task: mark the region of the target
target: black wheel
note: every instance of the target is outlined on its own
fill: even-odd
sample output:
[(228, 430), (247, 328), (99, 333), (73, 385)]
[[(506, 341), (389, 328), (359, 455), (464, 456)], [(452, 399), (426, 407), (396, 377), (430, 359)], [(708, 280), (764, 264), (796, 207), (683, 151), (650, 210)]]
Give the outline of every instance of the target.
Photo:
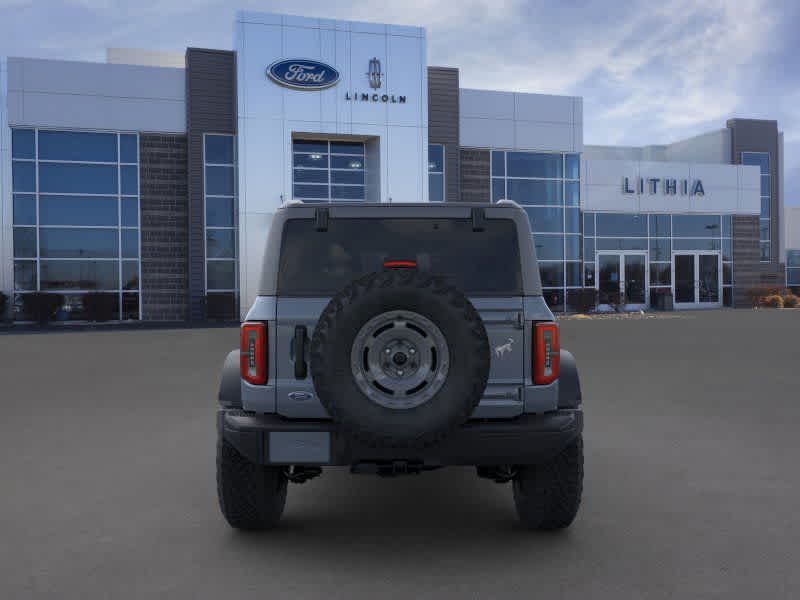
[(442, 278), (407, 269), (390, 269), (383, 272), (368, 275), (350, 284), (333, 298), (323, 312), (312, 337), (310, 360), (311, 374), (320, 400), (344, 433), (375, 446), (400, 447), (420, 447), (436, 443), (466, 420), (480, 400), (487, 383), (490, 364), (489, 344), (484, 326), (476, 310), (462, 293), (443, 282)]
[(583, 436), (579, 436), (557, 456), (549, 462), (539, 465), (519, 466), (513, 482), (513, 491), (516, 508), (520, 521), (527, 529), (550, 530), (566, 528), (572, 523), (579, 509), (583, 485)]
[(241, 455), (235, 448), (219, 436), (217, 444), (217, 488), (219, 504), (224, 517), (232, 527), (244, 530), (260, 530), (274, 527), (280, 519), (285, 505), (287, 488), (287, 480), (282, 470), (277, 467), (270, 467), (254, 464)]

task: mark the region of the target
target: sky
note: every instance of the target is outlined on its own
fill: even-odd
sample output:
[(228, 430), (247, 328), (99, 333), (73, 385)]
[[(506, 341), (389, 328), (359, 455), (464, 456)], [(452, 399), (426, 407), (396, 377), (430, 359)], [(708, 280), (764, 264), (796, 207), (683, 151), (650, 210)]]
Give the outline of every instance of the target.
[(583, 96), (584, 102), (584, 140), (585, 144), (632, 145), (664, 144), (722, 127), (731, 117), (776, 119), (785, 137), (785, 203), (800, 205), (800, 32), (800, 2), (789, 0), (646, 0), (642, 1), (530, 0), (390, 0), (385, 2), (322, 0), (263, 1), (175, 0), (138, 0), (134, 2), (103, 0), (49, 1), (0, 0), (0, 55), (103, 61), (106, 47), (131, 47), (182, 52), (187, 46), (231, 49), (234, 12), (241, 9), (423, 26), (428, 30), (428, 65), (459, 67), (461, 87)]

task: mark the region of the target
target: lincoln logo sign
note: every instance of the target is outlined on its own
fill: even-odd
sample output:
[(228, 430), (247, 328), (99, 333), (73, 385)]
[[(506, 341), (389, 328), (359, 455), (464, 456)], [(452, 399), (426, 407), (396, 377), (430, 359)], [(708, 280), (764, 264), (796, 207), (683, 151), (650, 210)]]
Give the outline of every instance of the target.
[(704, 196), (704, 188), (701, 180), (697, 179), (691, 181), (686, 179), (680, 180), (668, 178), (635, 178), (632, 182), (630, 178), (624, 176), (622, 184), (622, 191), (626, 194), (634, 194), (641, 195), (645, 193), (645, 189), (651, 194), (655, 194), (659, 191), (666, 195), (675, 195), (679, 193), (681, 195)]
[(288, 59), (274, 62), (267, 68), (267, 75), (275, 82), (289, 88), (305, 90), (317, 90), (329, 88), (337, 84), (340, 78), (339, 72), (334, 68), (324, 63), (312, 60), (302, 59)]

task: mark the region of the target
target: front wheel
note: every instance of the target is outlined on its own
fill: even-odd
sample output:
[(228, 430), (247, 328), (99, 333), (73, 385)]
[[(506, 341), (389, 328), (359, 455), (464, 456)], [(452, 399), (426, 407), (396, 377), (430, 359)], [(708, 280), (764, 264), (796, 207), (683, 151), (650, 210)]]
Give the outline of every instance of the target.
[(582, 436), (579, 436), (557, 456), (545, 464), (520, 466), (513, 481), (513, 493), (518, 516), (523, 526), (529, 529), (544, 530), (562, 529), (568, 527), (574, 519), (580, 506), (583, 484), (584, 461)]
[(217, 443), (217, 489), (220, 508), (225, 518), (232, 527), (244, 530), (262, 530), (274, 527), (279, 521), (285, 506), (287, 487), (287, 478), (281, 468), (264, 466), (253, 463), (240, 454), (235, 448), (220, 436)]

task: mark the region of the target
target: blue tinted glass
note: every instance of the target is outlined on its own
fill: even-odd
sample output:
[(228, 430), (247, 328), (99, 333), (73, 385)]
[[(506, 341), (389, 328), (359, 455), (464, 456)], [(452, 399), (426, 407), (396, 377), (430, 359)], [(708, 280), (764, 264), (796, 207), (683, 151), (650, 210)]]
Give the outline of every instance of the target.
[(732, 284), (732, 264), (723, 263), (723, 285), (727, 285)]
[(729, 238), (723, 238), (722, 241), (722, 254), (723, 260), (728, 261), (733, 261), (732, 250), (732, 240)]
[(569, 206), (579, 206), (580, 202), (580, 183), (567, 181), (565, 184), (565, 204)]
[(235, 262), (226, 260), (217, 260), (213, 261), (207, 261), (206, 265), (207, 275), (207, 289), (235, 289)]
[(651, 264), (649, 269), (650, 271), (650, 285), (671, 285), (671, 264)]
[(300, 183), (328, 183), (328, 179), (329, 171), (326, 169), (293, 168), (294, 181)]
[(563, 209), (552, 207), (524, 207), (528, 214), (533, 232), (537, 233), (541, 232), (546, 233), (561, 233), (563, 230)]
[(722, 237), (730, 237), (732, 234), (732, 217), (729, 215), (723, 215), (722, 218)]
[(650, 261), (671, 261), (671, 244), (669, 239), (650, 239)]
[(771, 256), (771, 248), (769, 242), (760, 242), (760, 261), (769, 261)]
[(563, 286), (564, 280), (564, 263), (560, 262), (554, 262), (550, 263), (546, 262), (539, 262), (540, 275), (542, 286), (547, 287), (558, 287)]
[(558, 235), (534, 235), (534, 243), (538, 260), (562, 260), (564, 257), (564, 240), (562, 236)]
[(138, 258), (139, 254), (139, 231), (136, 229), (123, 229), (121, 232), (122, 258)]
[(578, 208), (565, 208), (565, 233), (580, 233), (580, 212)]
[(770, 240), (770, 221), (768, 220), (761, 219), (759, 224), (760, 236), (760, 240)]
[(206, 249), (208, 258), (235, 258), (235, 238), (233, 229), (206, 229)]
[(314, 141), (308, 140), (293, 140), (293, 152), (318, 153), (326, 154), (328, 151), (328, 147), (327, 142)]
[(294, 184), (293, 197), (298, 199), (311, 198), (320, 198), (327, 199), (329, 196), (329, 187), (326, 185)]
[(800, 268), (793, 268), (788, 270), (787, 277), (787, 284), (793, 286), (800, 286)]
[(592, 261), (591, 263), (584, 263), (585, 285), (587, 287), (595, 287), (594, 275), (595, 269), (595, 265)]
[(115, 290), (119, 288), (119, 276), (118, 269), (120, 264), (116, 261), (54, 261), (42, 260), (41, 265), (41, 290), (48, 290), (72, 289), (81, 290)]
[(769, 218), (770, 214), (770, 198), (761, 197), (761, 207), (760, 216), (763, 218)]
[(495, 202), (505, 198), (505, 179), (499, 178), (492, 178), (492, 201)]
[(561, 178), (563, 170), (562, 167), (562, 154), (549, 154), (514, 152), (507, 152), (507, 159), (508, 177), (515, 177)]
[(122, 293), (122, 320), (139, 320), (139, 293)]
[(117, 165), (93, 165), (73, 164), (39, 163), (40, 192), (75, 193), (117, 194)]
[(597, 250), (647, 250), (647, 238), (641, 239), (630, 238), (626, 239), (612, 238), (597, 238), (595, 241)]
[(491, 172), (492, 176), (498, 176), (502, 177), (505, 176), (505, 153), (501, 151), (493, 151), (491, 157)]
[(35, 181), (35, 163), (15, 161), (12, 164), (12, 188), (14, 192), (36, 192)]
[[(364, 170), (358, 170), (336, 171), (335, 170), (331, 172), (331, 183), (352, 184), (357, 184), (364, 185)], [(437, 178), (439, 182), (443, 182), (443, 174), (431, 174), (430, 177)]]
[(36, 225), (36, 205), (35, 200), (36, 196), (33, 194), (13, 194), (13, 223), (16, 225)]
[(675, 251), (682, 250), (720, 250), (721, 245), (719, 239), (709, 238), (673, 238), (673, 248)]
[(338, 169), (364, 169), (364, 161), (362, 158), (354, 156), (330, 156), (331, 168)]
[(104, 225), (117, 226), (117, 198), (105, 196), (80, 196), (40, 195), (40, 225), (83, 225), (100, 226)]
[(581, 271), (582, 263), (578, 262), (565, 262), (566, 269), (565, 276), (565, 286), (576, 287), (581, 286)]
[(296, 154), (293, 155), (293, 166), (296, 167), (323, 168), (328, 168), (328, 155), (319, 153), (303, 154)]
[(12, 158), (29, 159), (35, 159), (35, 139), (34, 130), (28, 129), (12, 129)]
[(581, 260), (581, 240), (580, 236), (574, 235), (567, 235), (565, 238), (565, 256), (566, 260)]
[(650, 223), (650, 237), (671, 237), (671, 232), (670, 215), (660, 214), (649, 215)]
[(39, 232), (40, 256), (50, 258), (118, 258), (118, 242), (116, 229), (83, 229), (61, 228), (41, 228)]
[(443, 174), (429, 174), (429, 200), (432, 202), (444, 202), (444, 178)]
[(595, 236), (595, 224), (594, 213), (585, 213), (583, 221), (584, 232), (583, 232), (585, 236)]
[(596, 236), (623, 236), (628, 237), (647, 236), (647, 217), (642, 215), (633, 214), (596, 213)]
[(234, 164), (234, 151), (233, 136), (206, 135), (205, 140), (205, 162), (216, 164)]
[(429, 172), (436, 172), (441, 173), (444, 169), (444, 150), (442, 145), (438, 144), (431, 144), (429, 147)]
[(584, 242), (583, 246), (584, 250), (584, 261), (594, 261), (595, 257), (595, 248), (594, 239), (590, 238), (584, 238)]
[(31, 227), (15, 227), (13, 233), (13, 256), (21, 258), (36, 258), (36, 229)]
[(135, 290), (139, 289), (139, 265), (138, 261), (122, 261), (122, 289), (127, 290)]
[(121, 182), (121, 194), (126, 195), (138, 195), (138, 168), (135, 166), (120, 166)]
[(520, 204), (557, 205), (563, 204), (562, 197), (562, 185), (560, 181), (525, 180), (517, 179), (507, 179), (507, 190), (508, 198)]
[(120, 137), (120, 162), (127, 163), (134, 163), (138, 162), (137, 136), (130, 134), (122, 134)]
[(206, 194), (211, 195), (234, 195), (234, 167), (213, 167), (206, 167)]
[(331, 190), (332, 198), (336, 199), (355, 200), (364, 200), (364, 186), (342, 186), (332, 185)]
[(762, 174), (769, 174), (769, 153), (764, 153), (742, 152), (742, 164), (749, 165), (759, 166)]
[(222, 227), (232, 227), (234, 224), (234, 210), (232, 198), (216, 198), (208, 197), (206, 200), (206, 226), (209, 227), (217, 226)]
[(35, 291), (37, 286), (36, 277), (36, 261), (28, 260), (23, 261), (14, 261), (14, 291)]
[(122, 226), (135, 227), (139, 225), (139, 217), (138, 202), (136, 198), (122, 198), (121, 203), (122, 212), (121, 224)]
[(770, 179), (769, 175), (761, 175), (761, 191), (760, 193), (762, 197), (767, 197), (771, 195), (770, 190)]
[(117, 134), (58, 131), (43, 131), (39, 130), (39, 140), (38, 155), (40, 160), (88, 161), (97, 162), (117, 162), (118, 158), (117, 151)]
[(350, 154), (364, 156), (364, 144), (361, 142), (331, 142), (330, 149), (331, 154)]
[(566, 169), (565, 178), (570, 179), (576, 179), (576, 180), (580, 178), (580, 156), (577, 154), (566, 154), (565, 159)]
[(676, 237), (719, 237), (721, 234), (720, 216), (716, 215), (673, 215), (673, 235)]
[(787, 267), (800, 267), (800, 250), (787, 250)]

